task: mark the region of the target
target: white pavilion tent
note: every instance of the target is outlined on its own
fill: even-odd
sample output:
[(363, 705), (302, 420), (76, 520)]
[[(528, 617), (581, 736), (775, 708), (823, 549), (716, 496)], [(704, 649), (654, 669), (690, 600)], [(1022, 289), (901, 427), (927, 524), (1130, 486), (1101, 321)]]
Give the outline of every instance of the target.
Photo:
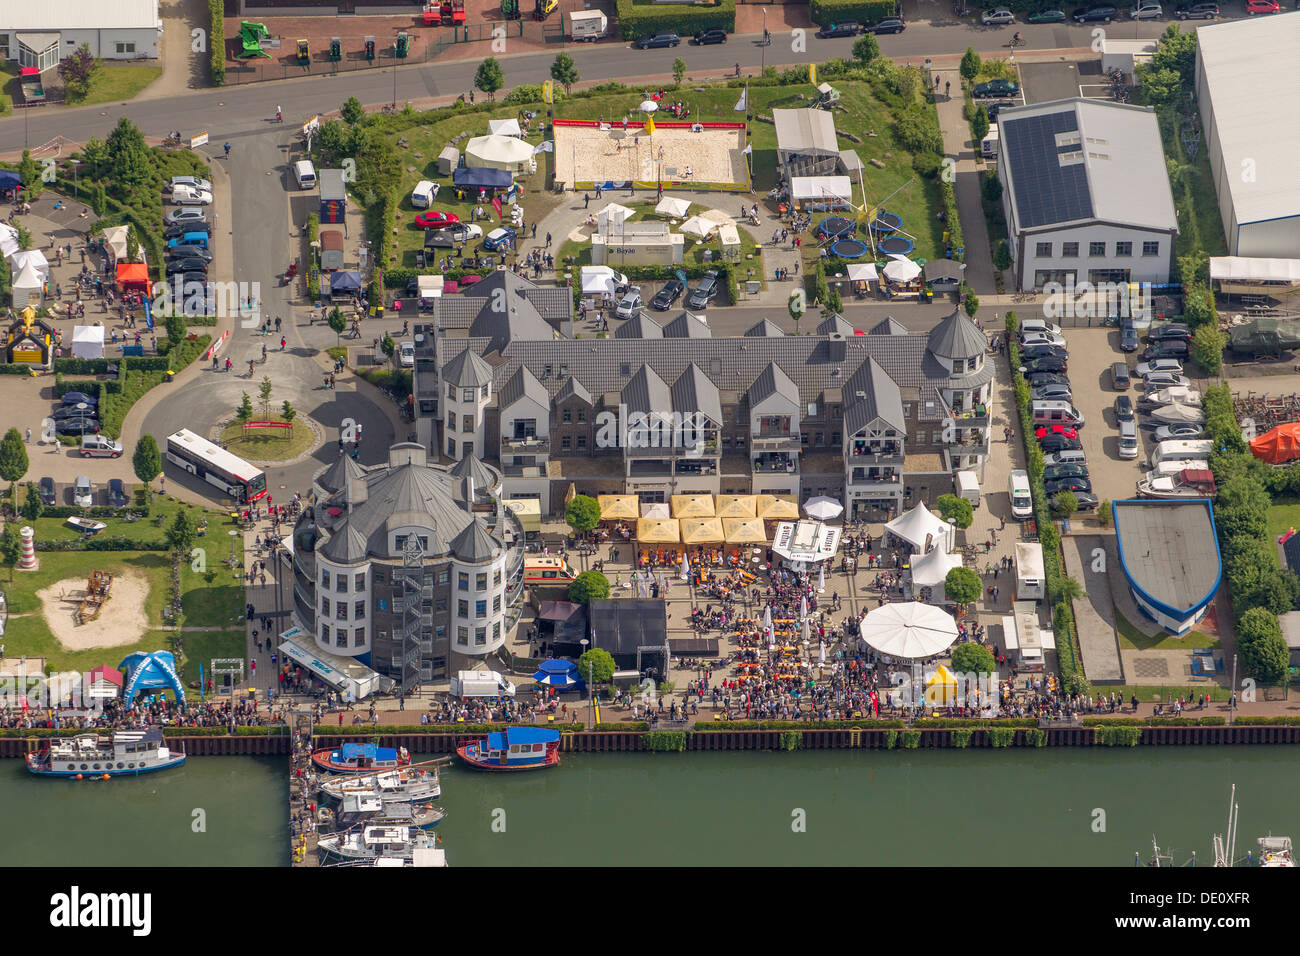
[(666, 196), (656, 204), (655, 212), (660, 215), (665, 215), (675, 218), (685, 218), (691, 205), (690, 200), (674, 197)]
[(467, 166), (474, 168), (493, 168), (517, 171), (535, 167), (533, 148), (525, 142), (512, 136), (487, 135), (471, 139), (466, 145), (465, 152)]
[(927, 508), (923, 502), (919, 502), (916, 506), (889, 522), (885, 524), (885, 530), (892, 535), (912, 545), (922, 555), (927, 554), (936, 547), (940, 547), (945, 551), (951, 551), (955, 545), (955, 534), (953, 526), (945, 522)]
[(74, 326), (72, 341), (72, 356), (76, 358), (96, 359), (104, 357), (105, 330), (101, 324), (94, 326)]

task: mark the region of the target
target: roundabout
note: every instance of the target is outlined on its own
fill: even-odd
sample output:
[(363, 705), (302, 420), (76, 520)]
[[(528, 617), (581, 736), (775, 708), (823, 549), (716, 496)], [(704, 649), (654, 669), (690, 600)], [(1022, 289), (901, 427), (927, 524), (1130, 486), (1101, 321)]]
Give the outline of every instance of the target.
[(292, 422), (286, 422), (282, 416), (271, 416), (265, 419), (244, 422), (234, 419), (218, 425), (216, 429), (217, 441), (230, 452), (254, 464), (286, 464), (297, 460), (307, 454), (323, 441), (323, 433), (315, 423), (298, 415)]

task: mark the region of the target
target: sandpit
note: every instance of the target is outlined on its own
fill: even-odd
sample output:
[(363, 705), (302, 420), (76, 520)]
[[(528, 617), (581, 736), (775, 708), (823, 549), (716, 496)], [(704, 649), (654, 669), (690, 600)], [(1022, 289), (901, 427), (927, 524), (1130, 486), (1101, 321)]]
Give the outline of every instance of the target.
[(115, 574), (110, 598), (104, 606), (98, 618), (83, 625), (77, 623), (78, 606), (86, 593), (86, 577), (61, 580), (36, 594), (43, 603), (44, 616), (57, 640), (69, 650), (83, 650), (134, 644), (142, 638), (148, 627), (145, 603), (149, 590), (149, 581), (143, 574), (129, 573)]
[(745, 130), (743, 124), (705, 124), (703, 129), (695, 132), (689, 124), (656, 123), (654, 133), (647, 136), (640, 122), (630, 123), (625, 131), (621, 122), (606, 125), (604, 130), (597, 124), (557, 121), (554, 127), (555, 151), (555, 181), (571, 188), (586, 189), (598, 184), (622, 187), (635, 183), (644, 188), (653, 188), (661, 182), (665, 189), (748, 189), (750, 182), (745, 154)]

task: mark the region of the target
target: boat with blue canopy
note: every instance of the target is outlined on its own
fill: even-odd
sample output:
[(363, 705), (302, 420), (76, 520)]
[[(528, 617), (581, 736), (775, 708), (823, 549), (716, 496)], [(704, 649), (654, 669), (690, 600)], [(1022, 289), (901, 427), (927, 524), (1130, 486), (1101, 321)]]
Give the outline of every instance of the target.
[(348, 743), (335, 748), (327, 748), (315, 751), (312, 755), (313, 763), (320, 769), (336, 774), (369, 773), (378, 770), (392, 769), (408, 765), (412, 761), (406, 748), (386, 748), (371, 744)]
[(559, 747), (560, 735), (558, 731), (540, 727), (509, 727), (504, 731), (491, 733), (484, 739), (464, 744), (457, 748), (457, 753), (467, 764), (478, 769), (494, 771), (531, 770), (557, 765), (559, 761)]

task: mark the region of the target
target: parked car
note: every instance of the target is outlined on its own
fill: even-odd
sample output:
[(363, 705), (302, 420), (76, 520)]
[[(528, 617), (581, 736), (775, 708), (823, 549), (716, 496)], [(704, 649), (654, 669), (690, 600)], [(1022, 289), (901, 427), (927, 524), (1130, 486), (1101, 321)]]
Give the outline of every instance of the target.
[(1148, 343), (1170, 340), (1190, 340), (1191, 334), (1189, 327), (1182, 323), (1169, 323), (1158, 326), (1153, 326), (1148, 332), (1147, 337)]
[(459, 222), (459, 215), (450, 212), (432, 210), (417, 214), (414, 221), (417, 227), (423, 229), (440, 229)]
[(1044, 401), (1055, 400), (1072, 401), (1072, 391), (1068, 384), (1050, 384), (1031, 389), (1030, 395), (1031, 401)]
[(1055, 333), (1035, 331), (1022, 335), (1021, 342), (1022, 349), (1029, 346), (1040, 345), (1058, 346), (1062, 348), (1066, 347), (1066, 342), (1063, 336)]
[(1143, 389), (1148, 393), (1172, 386), (1191, 387), (1192, 381), (1186, 376), (1171, 372), (1154, 372), (1143, 381)]
[(401, 341), (399, 345), (398, 353), (400, 366), (404, 368), (413, 368), (415, 363), (415, 345), (414, 341)]
[(693, 38), (693, 42), (697, 45), (724, 44), (727, 42), (728, 36), (724, 30), (718, 29), (711, 29), (697, 32)]
[(211, 191), (195, 189), (185, 186), (178, 186), (172, 192), (170, 199), (173, 204), (194, 206), (201, 205), (208, 205), (212, 203), (213, 197)]
[(420, 180), (413, 189), (410, 198), (411, 205), (418, 209), (426, 209), (430, 207), (440, 190), (440, 184), (427, 180)]
[(209, 263), (213, 260), (213, 255), (210, 250), (202, 246), (194, 244), (181, 244), (176, 246), (169, 246), (167, 250), (167, 258), (173, 260), (191, 258), (197, 258)]
[(85, 404), (94, 407), (98, 406), (98, 399), (94, 396), (78, 391), (72, 391), (64, 394), (61, 398), (61, 403), (65, 406), (74, 406), (80, 404)]
[(659, 311), (667, 311), (682, 295), (685, 290), (684, 284), (678, 278), (671, 278), (655, 295), (651, 301), (651, 307)]
[(1196, 424), (1173, 424), (1159, 426), (1154, 433), (1154, 441), (1159, 442), (1175, 440), (1195, 440), (1204, 436), (1204, 426)]
[(972, 95), (976, 98), (993, 98), (1015, 96), (1020, 92), (1019, 82), (1003, 79), (997, 79), (974, 85)]
[(459, 244), (469, 243), (480, 238), (483, 234), (481, 226), (473, 223), (454, 223), (444, 228), (426, 231), (424, 242), (425, 248), (454, 248)]
[[(1099, 506), (1099, 498), (1095, 495), (1088, 492), (1077, 491), (1079, 492), (1071, 492), (1074, 496), (1077, 502), (1076, 512), (1093, 511)], [(1057, 505), (1057, 496), (1053, 496), (1051, 500), (1051, 505), (1055, 509)]]
[(117, 458), (121, 456), (124, 450), (122, 443), (101, 434), (88, 434), (82, 436), (80, 444), (80, 453), (82, 457), (104, 457)]
[(1129, 395), (1125, 394), (1121, 394), (1116, 397), (1114, 403), (1114, 411), (1118, 422), (1130, 421), (1134, 421), (1135, 415), (1132, 401)]
[(643, 304), (640, 286), (632, 286), (619, 301), (615, 310), (616, 317), (625, 319), (631, 317)]
[(106, 498), (108, 506), (119, 509), (125, 507), (129, 502), (129, 497), (126, 492), (123, 481), (117, 478), (113, 478), (109, 480)]
[(1044, 436), (1039, 442), (1040, 447), (1044, 454), (1051, 454), (1073, 450), (1082, 450), (1082, 442), (1077, 438), (1069, 438), (1063, 435), (1054, 434)]
[(1147, 379), (1155, 373), (1172, 373), (1176, 375), (1182, 375), (1183, 367), (1179, 360), (1172, 358), (1162, 358), (1138, 363), (1133, 372), (1138, 378)]
[(53, 479), (47, 476), (40, 479), (38, 487), (39, 498), (44, 506), (52, 506), (56, 504), (57, 498)]
[(680, 36), (674, 32), (664, 32), (641, 38), (635, 41), (634, 46), (639, 49), (676, 47), (680, 42)]
[(200, 209), (174, 209), (165, 216), (165, 221), (168, 226), (180, 223), (206, 223), (206, 215), (204, 211)]
[(1147, 0), (1147, 2), (1140, 2), (1130, 11), (1130, 19), (1135, 20), (1163, 19), (1163, 10), (1160, 4)]
[(83, 416), (66, 418), (56, 422), (56, 432), (61, 435), (80, 435), (100, 432), (100, 424), (96, 418)]
[(1013, 100), (1000, 100), (981, 104), (990, 120), (996, 119), (999, 115), (1001, 111), (1008, 108), (1023, 105), (1018, 102)]
[(1134, 322), (1131, 318), (1121, 319), (1120, 332), (1121, 339), (1120, 344), (1121, 350), (1125, 352), (1132, 352), (1137, 351), (1139, 344), (1138, 334)]
[(97, 407), (84, 403), (60, 406), (53, 411), (52, 417), (56, 422), (66, 420), (70, 418), (87, 417), (92, 418), (97, 417)]
[(1022, 374), (1031, 375), (1041, 372), (1063, 373), (1068, 371), (1068, 363), (1064, 358), (1053, 356), (1028, 361), (1021, 369)]
[(1058, 358), (1064, 360), (1068, 359), (1068, 351), (1061, 346), (1047, 345), (1032, 345), (1021, 349), (1021, 355), (1024, 360), (1031, 361), (1047, 358)]
[(832, 38), (856, 36), (862, 31), (862, 26), (859, 22), (851, 20), (827, 25), (818, 30), (815, 35), (819, 38)]
[(1152, 359), (1167, 358), (1173, 358), (1181, 360), (1187, 359), (1190, 353), (1189, 344), (1187, 340), (1166, 340), (1150, 345), (1143, 351), (1142, 358), (1148, 361)]
[(982, 13), (980, 18), (983, 25), (999, 25), (1012, 24), (1016, 22), (1014, 14), (1010, 10), (1003, 8), (996, 8), (991, 10), (987, 10)]
[(1054, 424), (1052, 425), (1040, 425), (1035, 428), (1035, 437), (1040, 440), (1050, 435), (1060, 435), (1064, 437), (1073, 439), (1078, 438), (1077, 430), (1073, 427), (1061, 424)]
[(208, 261), (194, 256), (182, 259), (173, 259), (166, 262), (165, 272), (167, 276), (190, 273), (206, 273), (209, 267)]
[(1092, 6), (1076, 9), (1072, 15), (1073, 20), (1078, 23), (1100, 22), (1109, 23), (1119, 14), (1114, 6)]
[(89, 477), (84, 475), (76, 477), (73, 492), (74, 506), (85, 508), (93, 507), (94, 503), (93, 492), (93, 486)]
[(1039, 11), (1029, 14), (1026, 18), (1026, 22), (1030, 24), (1046, 24), (1063, 22), (1068, 18), (1062, 10), (1048, 10)]
[[(179, 221), (167, 226), (164, 231), (164, 239), (168, 240), (180, 238), (187, 234), (198, 233), (207, 234), (209, 227), (206, 218), (200, 217), (196, 219), (190, 219)], [(177, 210), (181, 211), (196, 211), (194, 210)]]
[(872, 32), (879, 35), (888, 34), (897, 34), (903, 32), (906, 28), (906, 23), (900, 18), (892, 17), (883, 19), (877, 23), (871, 28)]
[(1278, 0), (1247, 0), (1245, 7), (1248, 16), (1252, 16), (1259, 13), (1271, 14), (1280, 12), (1281, 7)]
[(1179, 5), (1175, 10), (1175, 16), (1180, 19), (1213, 19), (1219, 17), (1220, 13), (1218, 4), (1207, 2), (1194, 3)]
[(1047, 385), (1069, 385), (1068, 377), (1064, 374), (1060, 373), (1044, 371), (1027, 375), (1027, 381), (1031, 388), (1038, 388)]
[(707, 307), (708, 303), (716, 294), (718, 290), (718, 272), (710, 269), (700, 280), (694, 290), (692, 290), (687, 300), (687, 307), (691, 309), (703, 309)]
[(517, 237), (517, 231), (511, 227), (500, 227), (493, 230), (486, 235), (482, 242), (483, 249), (490, 251), (496, 251), (506, 247)]
[(1085, 479), (1089, 478), (1087, 465), (1070, 463), (1071, 464), (1057, 464), (1045, 466), (1043, 474), (1044, 481), (1054, 481), (1069, 478), (1078, 478)]
[(1074, 477), (1067, 477), (1044, 482), (1044, 490), (1049, 495), (1056, 495), (1064, 491), (1069, 491), (1077, 495), (1081, 492), (1092, 493), (1092, 487), (1089, 479)]
[(202, 191), (213, 192), (213, 186), (210, 181), (200, 178), (192, 176), (176, 176), (169, 179), (169, 187), (173, 190), (178, 187), (183, 186), (198, 191)]
[(1044, 453), (1044, 466), (1050, 466), (1072, 463), (1085, 464), (1082, 449), (1072, 449)]

